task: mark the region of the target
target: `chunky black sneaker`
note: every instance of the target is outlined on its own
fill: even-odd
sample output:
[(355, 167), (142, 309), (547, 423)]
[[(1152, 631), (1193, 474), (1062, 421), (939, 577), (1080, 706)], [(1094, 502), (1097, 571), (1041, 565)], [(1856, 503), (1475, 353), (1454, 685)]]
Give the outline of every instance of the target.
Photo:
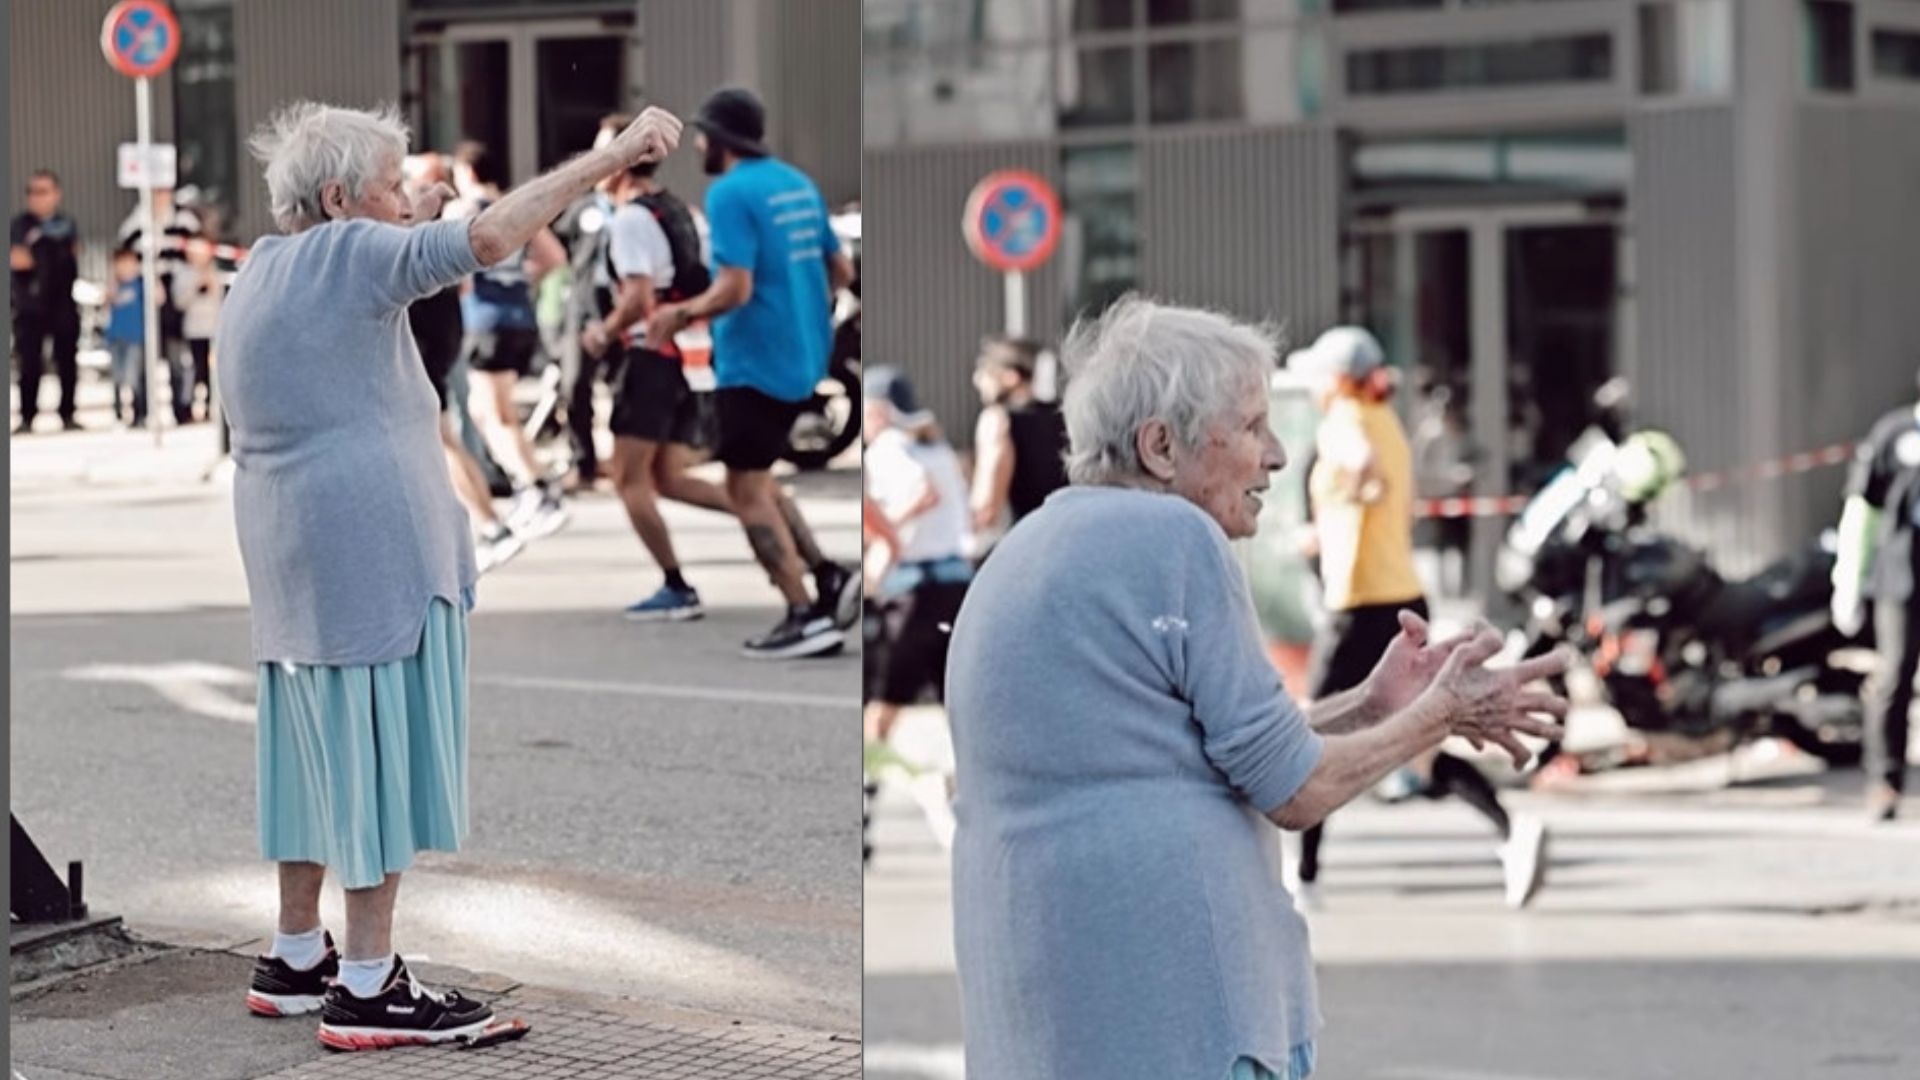
[(490, 1006), (464, 998), (458, 991), (431, 991), (417, 983), (402, 959), (395, 957), (393, 972), (381, 993), (372, 998), (359, 998), (337, 984), (326, 994), (318, 1036), (321, 1044), (338, 1051), (370, 1050), (468, 1040), (483, 1033), (495, 1016)]
[(841, 564), (829, 562), (822, 565), (815, 575), (817, 602), (817, 613), (831, 615), (836, 628), (845, 631), (859, 618), (861, 610), (861, 580), (859, 574)]
[(831, 615), (821, 613), (815, 608), (791, 614), (769, 632), (745, 643), (744, 654), (754, 658), (777, 659), (824, 655), (838, 650), (844, 645), (844, 636)]
[(279, 958), (264, 956), (256, 958), (247, 999), (248, 1009), (256, 1015), (267, 1017), (296, 1016), (320, 1011), (324, 997), (333, 984), (339, 969), (339, 960), (331, 935), (326, 934), (324, 956), (312, 969), (296, 970)]

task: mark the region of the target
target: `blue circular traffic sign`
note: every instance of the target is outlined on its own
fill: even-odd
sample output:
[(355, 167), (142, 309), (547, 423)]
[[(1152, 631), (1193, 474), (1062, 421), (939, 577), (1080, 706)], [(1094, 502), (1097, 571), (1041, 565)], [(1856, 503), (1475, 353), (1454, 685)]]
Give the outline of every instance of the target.
[(109, 11), (102, 28), (102, 49), (109, 63), (122, 74), (131, 77), (149, 77), (165, 71), (177, 56), (181, 41), (179, 24), (169, 8), (156, 0), (124, 0)]
[(1037, 175), (1023, 170), (1001, 170), (988, 175), (971, 191), (963, 221), (963, 234), (972, 253), (990, 267), (1005, 272), (1026, 271), (1040, 266), (1050, 257), (1058, 243), (1062, 225), (1060, 205), (1052, 187)]

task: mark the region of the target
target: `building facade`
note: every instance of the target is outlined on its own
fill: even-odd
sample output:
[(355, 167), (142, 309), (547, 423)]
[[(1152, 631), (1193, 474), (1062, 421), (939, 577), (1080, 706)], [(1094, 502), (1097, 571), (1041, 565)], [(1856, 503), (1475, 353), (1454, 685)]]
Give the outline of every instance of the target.
[[(753, 87), (767, 100), (773, 149), (814, 176), (831, 204), (859, 196), (859, 0), (638, 0), (174, 0), (184, 43), (173, 68), (155, 80), (155, 138), (178, 145), (180, 184), (226, 210), (225, 234), (244, 243), (271, 229), (265, 189), (243, 141), (281, 103), (301, 97), (360, 107), (397, 104), (413, 128), (415, 148), (450, 150), (463, 139), (480, 139), (501, 150), (517, 183), (587, 147), (604, 113), (657, 103), (689, 116), (709, 91), (727, 84)], [(33, 168), (52, 167), (63, 179), (68, 205), (89, 238), (110, 239), (136, 197), (115, 187), (115, 147), (135, 137), (133, 94), (129, 81), (111, 71), (100, 54), (100, 27), (112, 0), (20, 0), (10, 5), (10, 185), (18, 193)], [(692, 152), (677, 155), (664, 172), (670, 186), (696, 199), (705, 186)]]
[[(1028, 278), (1034, 330), (1054, 340), (1072, 316), (1131, 289), (1280, 323), (1296, 345), (1338, 321), (1370, 325), (1417, 385), (1448, 387), (1479, 456), (1478, 493), (1526, 492), (1584, 425), (1593, 390), (1615, 374), (1631, 380), (1633, 420), (1674, 432), (1696, 472), (1736, 468), (1856, 437), (1880, 412), (1912, 399), (1920, 354), (1920, 309), (1903, 294), (1920, 273), (1920, 216), (1905, 210), (1920, 193), (1920, 3), (1900, 0), (867, 0), (865, 98), (868, 351), (912, 367), (955, 432), (964, 434), (975, 408), (967, 375), (978, 336), (1002, 325), (1002, 285), (964, 251), (957, 226), (968, 188), (993, 167), (1020, 166), (1049, 178), (1061, 192), (1068, 222), (1054, 263)], [(1671, 496), (1664, 512), (1739, 572), (1806, 541), (1837, 515), (1840, 469)], [(1505, 524), (1481, 524), (1483, 547)]]

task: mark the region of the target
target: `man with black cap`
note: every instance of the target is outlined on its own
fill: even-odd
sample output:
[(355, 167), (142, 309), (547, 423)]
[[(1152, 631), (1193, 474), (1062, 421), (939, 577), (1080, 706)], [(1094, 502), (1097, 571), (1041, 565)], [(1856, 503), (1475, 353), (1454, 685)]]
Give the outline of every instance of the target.
[[(647, 319), (647, 342), (657, 350), (695, 319), (713, 319), (718, 439), (715, 456), (727, 467), (726, 491), (756, 556), (787, 601), (788, 614), (774, 629), (746, 643), (747, 656), (772, 658), (819, 655), (837, 650), (859, 611), (859, 577), (822, 556), (797, 511), (784, 509), (770, 469), (785, 450), (794, 420), (824, 374), (831, 345), (831, 298), (852, 279), (853, 269), (829, 225), (825, 203), (811, 179), (773, 156), (764, 144), (765, 109), (751, 92), (730, 87), (713, 93), (694, 119), (706, 173), (720, 178), (707, 191), (705, 207), (711, 233), (714, 284), (688, 301), (659, 305)], [(805, 581), (807, 563), (812, 565), (816, 591), (810, 596)]]
[(1911, 709), (1916, 675), (1920, 667), (1920, 547), (1915, 538), (1920, 529), (1920, 405), (1903, 405), (1882, 417), (1858, 447), (1839, 530), (1839, 546), (1833, 574), (1832, 612), (1836, 627), (1851, 637), (1864, 626), (1869, 600), (1879, 664), (1863, 689), (1867, 815), (1874, 821), (1895, 820), (1905, 786)]

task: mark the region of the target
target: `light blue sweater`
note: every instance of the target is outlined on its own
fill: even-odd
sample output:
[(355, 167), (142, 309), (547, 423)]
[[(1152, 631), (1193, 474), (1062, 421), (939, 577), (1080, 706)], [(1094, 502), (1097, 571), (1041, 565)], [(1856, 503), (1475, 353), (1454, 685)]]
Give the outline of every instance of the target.
[(478, 269), (464, 220), (403, 227), (352, 219), (262, 240), (254, 246), (223, 307), (217, 335), (219, 388), (233, 435), (235, 517), (252, 605), (255, 660), (334, 665), (378, 664), (410, 657), (417, 649), (432, 598), (458, 605), (478, 577), (467, 517), (453, 493), (439, 438), (439, 406), (410, 331), (406, 307)]
[(1307, 932), (1281, 884), (1278, 829), (1262, 815), (1292, 799), (1320, 759), (1322, 743), (1285, 692), (1266, 654), (1245, 581), (1219, 526), (1178, 496), (1110, 488), (1072, 487), (1058, 492), (1002, 541), (973, 584), (953, 631), (947, 698), (959, 767), (954, 870), (955, 933), (969, 1077), (985, 1080), (1096, 1077), (1106, 1080), (1203, 1080), (1226, 1076), (1238, 1056), (1249, 1056), (1285, 1076), (1292, 1048), (1315, 1037), (1319, 1021)]

